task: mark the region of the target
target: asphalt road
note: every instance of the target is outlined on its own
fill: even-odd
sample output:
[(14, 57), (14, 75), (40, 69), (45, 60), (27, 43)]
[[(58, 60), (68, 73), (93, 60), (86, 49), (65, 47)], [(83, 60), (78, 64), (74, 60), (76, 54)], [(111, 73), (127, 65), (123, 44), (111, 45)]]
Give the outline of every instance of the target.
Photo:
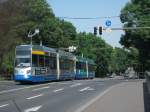
[(90, 101), (98, 95), (106, 90), (113, 85), (123, 82), (125, 80), (109, 80), (96, 79), (92, 80), (77, 80), (71, 81), (53, 82), (41, 84), (28, 84), (22, 85), (18, 83), (16, 83), (12, 81), (0, 82), (0, 112), (74, 112), (83, 106), (88, 102)]

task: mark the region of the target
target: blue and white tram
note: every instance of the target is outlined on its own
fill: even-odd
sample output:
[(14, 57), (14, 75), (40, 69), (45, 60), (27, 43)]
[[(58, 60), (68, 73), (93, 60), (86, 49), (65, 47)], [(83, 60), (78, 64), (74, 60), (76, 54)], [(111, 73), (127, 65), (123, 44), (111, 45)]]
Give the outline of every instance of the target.
[(21, 81), (39, 82), (49, 81), (56, 80), (61, 80), (74, 79), (75, 75), (75, 56), (70, 53), (50, 48), (42, 46), (36, 45), (21, 45), (16, 47), (15, 67), (14, 70), (14, 80), (16, 81), (23, 82)]
[(89, 59), (87, 59), (88, 69), (88, 77), (89, 79), (93, 79), (95, 77), (95, 73), (96, 65), (94, 61)]
[(76, 74), (75, 72), (76, 76), (75, 74), (75, 79), (93, 79), (95, 76), (95, 65), (96, 65), (93, 60), (91, 60), (86, 58), (78, 57), (77, 55), (76, 60)]

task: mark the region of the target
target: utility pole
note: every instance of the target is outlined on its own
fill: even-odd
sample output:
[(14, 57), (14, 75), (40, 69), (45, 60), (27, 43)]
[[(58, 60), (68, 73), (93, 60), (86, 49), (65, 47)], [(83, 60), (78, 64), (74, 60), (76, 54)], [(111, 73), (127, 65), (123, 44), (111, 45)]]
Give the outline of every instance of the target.
[[(130, 27), (118, 28), (109, 28), (112, 30), (129, 30), (142, 29), (150, 29), (150, 27), (148, 26), (146, 27)], [(107, 28), (103, 28), (103, 30), (107, 30)]]

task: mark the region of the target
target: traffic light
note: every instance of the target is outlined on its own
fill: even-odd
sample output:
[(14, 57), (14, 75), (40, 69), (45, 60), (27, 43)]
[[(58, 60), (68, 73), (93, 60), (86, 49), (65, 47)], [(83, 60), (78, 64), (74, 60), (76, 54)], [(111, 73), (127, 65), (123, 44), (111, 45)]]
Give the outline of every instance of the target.
[(94, 35), (97, 35), (97, 27), (94, 27)]
[(103, 29), (102, 26), (99, 26), (99, 35), (103, 35), (102, 34)]

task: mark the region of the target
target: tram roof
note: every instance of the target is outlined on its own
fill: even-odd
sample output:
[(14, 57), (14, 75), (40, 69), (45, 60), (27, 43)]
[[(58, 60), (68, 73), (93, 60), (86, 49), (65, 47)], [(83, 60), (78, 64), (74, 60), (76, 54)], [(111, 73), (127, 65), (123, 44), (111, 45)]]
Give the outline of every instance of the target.
[(56, 49), (47, 47), (46, 46), (34, 45), (32, 47), (33, 50), (40, 50), (46, 52), (52, 52), (56, 53)]
[(17, 48), (15, 49), (22, 50), (30, 50), (32, 46), (32, 50), (41, 51), (47, 52), (56, 53), (58, 52), (60, 56), (64, 58), (69, 58), (67, 57), (71, 58), (75, 58), (75, 54), (74, 56), (72, 53), (57, 49), (53, 48), (45, 47), (47, 46), (34, 45), (30, 46), (32, 45), (20, 45), (15, 47)]
[(76, 56), (77, 61), (82, 62), (86, 62), (86, 60), (89, 64), (96, 65), (94, 61), (90, 59), (79, 56)]

